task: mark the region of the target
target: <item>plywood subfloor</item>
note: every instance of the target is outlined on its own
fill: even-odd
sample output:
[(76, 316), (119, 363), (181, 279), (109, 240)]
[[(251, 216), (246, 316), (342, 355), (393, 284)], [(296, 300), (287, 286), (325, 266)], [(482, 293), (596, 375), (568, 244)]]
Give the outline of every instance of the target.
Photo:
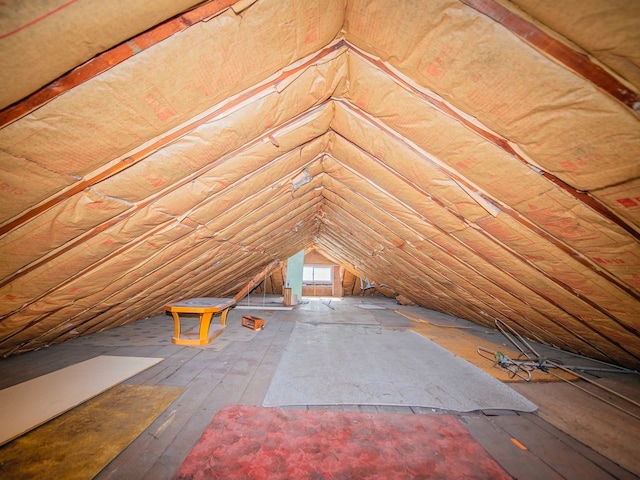
[[(5, 387), (101, 354), (164, 357), (164, 361), (127, 380), (124, 384), (177, 386), (185, 389), (179, 398), (95, 478), (102, 480), (122, 478), (153, 479), (171, 479), (218, 411), (226, 405), (261, 405), (265, 396), (296, 321), (326, 323), (382, 325), (393, 320), (395, 301), (382, 302), (388, 309), (364, 309), (357, 307), (357, 303), (372, 303), (371, 298), (355, 297), (341, 301), (308, 301), (297, 306), (291, 311), (278, 311), (268, 318), (265, 330), (260, 331), (249, 341), (231, 341), (220, 350), (179, 346), (171, 344), (104, 346), (70, 342), (0, 361), (0, 387)], [(640, 472), (632, 473), (588, 446), (591, 441), (603, 433), (594, 429), (580, 442), (535, 413), (504, 412), (472, 412), (457, 415), (470, 433), (511, 476), (523, 480), (548, 479), (637, 479)], [(409, 415), (433, 415), (439, 413), (427, 408), (369, 405), (341, 405), (337, 406), (302, 406), (297, 408), (376, 413), (399, 413)], [(577, 400), (563, 407), (585, 417), (599, 415), (607, 422), (607, 412), (596, 405), (587, 409)], [(554, 390), (560, 384), (545, 384), (549, 390), (536, 403), (543, 409), (550, 396), (560, 401)], [(608, 427), (612, 430), (630, 429), (634, 425), (628, 420), (619, 425), (612, 417)], [(228, 322), (240, 322), (247, 311), (230, 311)], [(168, 340), (173, 333), (172, 321), (167, 317), (166, 333)], [(500, 337), (487, 330), (485, 338), (496, 340)], [(629, 379), (616, 377), (611, 381), (623, 383)], [(542, 384), (525, 385), (533, 389)], [(515, 443), (514, 439), (524, 446), (525, 451)]]

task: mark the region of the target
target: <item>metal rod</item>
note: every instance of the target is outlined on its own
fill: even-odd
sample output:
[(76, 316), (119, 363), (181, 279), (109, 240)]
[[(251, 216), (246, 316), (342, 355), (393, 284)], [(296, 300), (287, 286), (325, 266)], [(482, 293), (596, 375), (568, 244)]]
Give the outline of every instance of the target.
[(551, 362), (549, 362), (550, 365), (577, 376), (582, 379), (593, 385), (598, 387), (622, 399), (627, 401), (640, 408), (640, 404), (632, 399), (621, 394), (582, 375), (569, 369)]
[[(572, 370), (573, 367), (562, 366), (555, 363), (546, 361), (544, 371), (549, 374), (566, 382), (605, 403), (639, 420), (639, 416), (588, 390), (573, 382), (547, 370), (546, 367), (557, 368), (577, 377), (603, 390), (640, 408), (640, 403), (637, 402), (607, 387), (589, 379)], [(492, 359), (482, 353), (493, 354), (494, 366), (498, 365), (512, 374), (512, 377), (516, 375), (527, 382), (531, 380), (531, 372), (538, 368), (542, 369), (543, 364), (539, 362), (527, 361), (513, 360), (499, 352), (493, 352), (483, 347), (478, 346), (477, 351), (483, 358)], [(528, 379), (521, 375), (520, 372), (526, 372)], [(509, 367), (516, 367), (514, 370)], [(606, 369), (597, 369), (601, 371)]]
[[(530, 360), (534, 361), (529, 354), (529, 353), (533, 353), (538, 359), (541, 357), (537, 351), (516, 331), (510, 326), (501, 320), (496, 317), (495, 322), (496, 326), (510, 342)], [(528, 353), (519, 345), (506, 333), (502, 327), (506, 328), (525, 346), (529, 349)]]
[(574, 366), (562, 365), (568, 369), (582, 371), (593, 371), (613, 373), (626, 374), (637, 374), (638, 372), (630, 370), (621, 370), (614, 368), (591, 367), (585, 366)]
[(546, 347), (560, 352), (569, 354), (574, 356), (605, 365), (615, 368), (615, 369), (624, 371), (626, 373), (632, 373), (640, 375), (640, 372), (613, 364), (600, 360), (587, 357), (583, 355), (563, 350), (553, 346), (548, 346)]
[[(638, 372), (597, 360), (584, 357), (582, 357), (614, 368), (609, 369), (593, 367), (569, 367), (545, 359), (516, 331), (506, 323), (496, 318), (495, 323), (497, 329), (530, 361), (526, 362), (522, 360), (512, 360), (501, 354), (498, 359), (499, 352), (493, 352), (495, 356), (495, 363), (513, 374), (523, 378), (518, 372), (525, 371), (531, 379), (531, 371), (538, 368), (564, 381), (623, 412), (639, 420), (640, 417), (619, 406), (552, 372), (547, 371), (547, 367), (557, 368), (581, 379), (607, 392), (640, 408), (640, 403), (584, 376), (574, 371), (580, 369), (584, 370), (632, 373)], [(478, 346), (478, 353), (487, 358), (482, 352), (491, 353), (486, 349)], [(533, 353), (538, 358), (534, 359), (528, 353)], [(515, 371), (509, 367), (515, 367)], [(522, 344), (517, 343), (517, 339)]]
[[(484, 358), (494, 361), (494, 366), (498, 365), (502, 368), (510, 372), (512, 379), (514, 375), (517, 376), (523, 380), (529, 382), (532, 378), (531, 372), (536, 368), (531, 365), (526, 365), (520, 361), (516, 362), (500, 352), (492, 351), (478, 345), (477, 353)], [(526, 372), (527, 377), (523, 376), (520, 372)], [(515, 366), (515, 370), (510, 369), (509, 366)], [(484, 354), (485, 353), (491, 355), (491, 357)]]
[[(552, 372), (548, 372), (552, 375), (579, 389), (584, 392), (619, 410), (627, 414), (636, 419), (640, 420), (640, 416), (636, 415), (629, 411), (592, 392), (591, 392), (577, 384), (566, 379)], [(610, 390), (600, 385), (596, 384), (600, 387), (610, 391)], [(630, 400), (631, 402), (637, 405), (637, 403)], [(616, 393), (611, 391), (611, 392), (617, 395)], [(627, 399), (626, 397), (621, 397)]]

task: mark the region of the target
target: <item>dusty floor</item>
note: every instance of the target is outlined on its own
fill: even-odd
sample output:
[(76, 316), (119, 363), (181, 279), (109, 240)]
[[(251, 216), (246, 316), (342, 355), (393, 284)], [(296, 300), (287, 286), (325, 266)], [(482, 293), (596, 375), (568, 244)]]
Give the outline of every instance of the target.
[[(210, 345), (202, 347), (184, 347), (171, 344), (173, 329), (171, 318), (163, 315), (141, 320), (133, 324), (0, 361), (0, 389), (102, 354), (163, 357), (165, 361), (124, 382), (133, 385), (154, 385), (177, 386), (184, 388), (182, 395), (159, 416), (151, 426), (123, 451), (98, 475), (99, 479), (133, 478), (164, 479), (173, 476), (216, 412), (226, 405), (261, 405), (265, 397), (296, 322), (364, 323), (373, 322), (387, 328), (408, 328), (407, 319), (392, 310), (400, 308), (393, 301), (376, 297), (356, 297), (339, 300), (305, 299), (291, 311), (234, 309), (229, 315), (228, 323), (239, 323), (243, 315), (251, 314), (266, 319), (266, 328), (259, 332), (230, 328)], [(640, 420), (602, 402), (564, 381), (509, 384), (517, 391), (538, 405), (536, 413), (494, 412), (473, 412), (455, 415), (468, 431), (510, 475), (521, 480), (562, 478), (575, 479), (640, 478), (640, 464), (636, 452), (637, 440), (640, 436)], [(464, 332), (489, 343), (502, 344), (505, 340), (498, 332), (438, 313), (415, 307), (401, 307), (441, 325), (465, 326)], [(599, 372), (597, 377), (587, 376), (635, 401), (640, 402), (640, 376)], [(318, 407), (340, 411), (389, 412), (417, 415), (438, 414), (426, 408), (359, 405)], [(640, 417), (640, 409), (580, 380), (574, 383), (609, 399)], [(570, 365), (584, 360), (533, 344), (544, 355)]]

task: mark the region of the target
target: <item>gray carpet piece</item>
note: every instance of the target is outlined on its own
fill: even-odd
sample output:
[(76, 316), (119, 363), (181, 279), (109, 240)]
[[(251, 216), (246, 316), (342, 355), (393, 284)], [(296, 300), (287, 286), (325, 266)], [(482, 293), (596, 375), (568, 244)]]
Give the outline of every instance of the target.
[(413, 406), (463, 412), (496, 409), (530, 412), (538, 409), (535, 405), (506, 385), (431, 341), (410, 330), (392, 330), (370, 325), (342, 325), (297, 323), (291, 335), (262, 406), (325, 405), (339, 405), (343, 404)]

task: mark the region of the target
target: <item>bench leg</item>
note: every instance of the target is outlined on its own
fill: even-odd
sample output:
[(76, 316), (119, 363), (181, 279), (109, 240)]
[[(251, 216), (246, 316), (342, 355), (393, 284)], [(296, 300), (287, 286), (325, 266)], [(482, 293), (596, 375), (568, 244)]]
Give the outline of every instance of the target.
[(171, 312), (174, 320), (174, 339), (179, 339), (181, 330), (179, 314), (176, 312)]
[(221, 325), (226, 325), (226, 320), (229, 309), (230, 308), (227, 308), (223, 310), (221, 316)]
[(207, 312), (202, 314), (201, 315), (199, 336), (200, 344), (207, 344), (209, 340), (208, 338), (208, 334), (211, 321), (213, 315), (212, 312)]

